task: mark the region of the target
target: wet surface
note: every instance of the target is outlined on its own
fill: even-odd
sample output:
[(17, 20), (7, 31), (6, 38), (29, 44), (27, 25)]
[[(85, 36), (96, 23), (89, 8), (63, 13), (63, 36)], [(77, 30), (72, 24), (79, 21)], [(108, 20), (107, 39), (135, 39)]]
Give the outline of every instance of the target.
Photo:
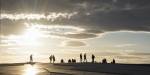
[(62, 67), (51, 65), (53, 64), (46, 65), (34, 64), (36, 65), (25, 64), (27, 65), (13, 66), (0, 66), (0, 75), (118, 75), (116, 74), (112, 74), (102, 73), (90, 72), (82, 71), (72, 70), (67, 67)]

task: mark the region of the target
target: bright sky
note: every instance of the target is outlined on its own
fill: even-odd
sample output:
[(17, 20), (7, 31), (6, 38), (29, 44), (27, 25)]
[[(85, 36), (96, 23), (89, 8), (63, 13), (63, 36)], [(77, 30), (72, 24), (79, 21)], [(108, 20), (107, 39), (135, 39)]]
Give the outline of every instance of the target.
[(41, 2), (41, 0), (11, 0), (13, 1), (5, 0), (1, 0), (1, 4), (0, 25), (0, 63), (26, 62), (29, 61), (29, 54), (33, 54), (34, 61), (41, 62), (49, 62), (48, 56), (54, 54), (56, 57), (58, 63), (60, 59), (64, 58), (67, 63), (68, 59), (76, 58), (79, 62), (79, 53), (87, 53), (88, 61), (91, 61), (91, 54), (95, 54), (97, 62), (100, 62), (103, 58), (107, 58), (109, 62), (114, 58), (115, 58), (117, 62), (122, 63), (150, 63), (150, 24), (150, 17), (149, 12), (150, 6), (150, 2), (145, 0), (141, 2), (141, 0), (135, 1), (125, 0), (127, 1), (117, 0), (104, 0), (106, 1), (101, 0), (89, 1), (79, 0), (75, 1), (63, 0), (59, 1), (55, 0), (46, 0)]

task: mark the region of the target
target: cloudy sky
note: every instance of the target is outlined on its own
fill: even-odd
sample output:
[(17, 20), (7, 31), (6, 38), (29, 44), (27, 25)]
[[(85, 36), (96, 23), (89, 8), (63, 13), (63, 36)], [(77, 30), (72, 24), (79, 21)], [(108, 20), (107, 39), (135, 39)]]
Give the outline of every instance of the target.
[(28, 61), (29, 54), (33, 54), (35, 61), (39, 61), (43, 60), (43, 62), (48, 62), (48, 58), (50, 54), (55, 54), (58, 60), (62, 58), (66, 60), (70, 58), (74, 58), (79, 59), (79, 53), (87, 53), (88, 61), (91, 61), (91, 55), (92, 53), (96, 55), (96, 60), (99, 62), (103, 58), (107, 58), (109, 62), (114, 58), (115, 58), (117, 62), (122, 63), (150, 63), (150, 13), (150, 0), (1, 0), (0, 13), (0, 63), (19, 62), (23, 62)]

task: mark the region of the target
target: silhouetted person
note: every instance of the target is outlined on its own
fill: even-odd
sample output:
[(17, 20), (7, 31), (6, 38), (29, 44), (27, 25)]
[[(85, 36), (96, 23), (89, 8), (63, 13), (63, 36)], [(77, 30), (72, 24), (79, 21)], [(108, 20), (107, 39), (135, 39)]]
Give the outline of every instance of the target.
[(52, 61), (52, 56), (51, 54), (49, 58), (51, 64)]
[(74, 59), (72, 59), (72, 63), (74, 63)]
[(64, 63), (64, 61), (65, 60), (61, 59), (61, 63)]
[(80, 61), (82, 64), (82, 53), (80, 53)]
[(114, 58), (111, 63), (114, 64), (116, 63)]
[(71, 59), (70, 60), (69, 58), (68, 63), (71, 63)]
[(84, 53), (84, 62), (87, 62), (86, 53)]
[(76, 59), (74, 59), (74, 63), (76, 63)]
[(72, 63), (76, 63), (76, 59), (72, 59)]
[(30, 62), (33, 62), (33, 58), (31, 53), (30, 58)]
[(107, 63), (107, 59), (105, 57), (102, 61), (102, 63)]
[(95, 56), (96, 55), (92, 54), (92, 63), (94, 63)]
[(55, 59), (56, 60), (54, 55), (52, 55), (53, 63), (55, 63)]

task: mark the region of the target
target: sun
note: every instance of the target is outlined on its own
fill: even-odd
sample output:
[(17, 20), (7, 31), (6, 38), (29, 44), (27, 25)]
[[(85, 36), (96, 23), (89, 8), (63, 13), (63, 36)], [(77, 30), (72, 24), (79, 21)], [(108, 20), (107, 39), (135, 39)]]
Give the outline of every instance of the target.
[(31, 45), (29, 44), (34, 45), (35, 45), (39, 44), (39, 40), (42, 36), (43, 34), (41, 30), (33, 26), (32, 26), (28, 28), (27, 28), (23, 35), (20, 37), (22, 37), (21, 42), (24, 44), (26, 44)]
[(29, 40), (37, 40), (39, 38), (41, 38), (39, 37), (43, 34), (42, 33), (39, 29), (37, 29), (33, 26), (29, 28), (25, 31), (25, 32), (23, 36), (27, 38)]
[(41, 30), (37, 28), (33, 25), (34, 26), (31, 26), (27, 27), (27, 28), (22, 35), (17, 36), (19, 37), (13, 38), (11, 39), (15, 40), (16, 44), (26, 46), (36, 46), (41, 44), (39, 40), (44, 34)]

